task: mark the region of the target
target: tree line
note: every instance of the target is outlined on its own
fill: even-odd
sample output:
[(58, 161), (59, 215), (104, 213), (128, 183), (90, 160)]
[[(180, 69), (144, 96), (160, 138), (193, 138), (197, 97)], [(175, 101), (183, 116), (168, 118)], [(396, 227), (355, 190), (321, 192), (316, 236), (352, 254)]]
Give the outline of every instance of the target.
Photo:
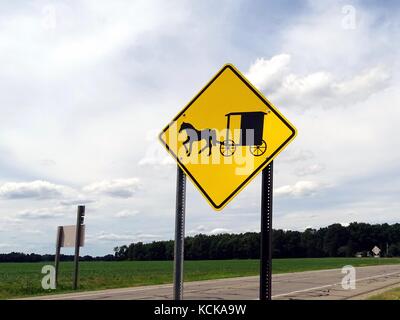
[[(273, 251), (273, 258), (297, 258), (338, 257), (369, 256), (374, 245), (382, 249), (381, 256), (400, 256), (400, 224), (372, 224), (354, 222), (345, 227), (340, 224), (333, 224), (327, 227), (316, 229), (309, 228), (302, 232), (286, 230), (273, 230), (273, 241), (272, 245)], [(229, 234), (207, 235), (202, 234), (185, 238), (185, 259), (192, 260), (245, 259), (258, 259), (260, 250), (260, 233), (252, 232), (238, 234)], [(155, 241), (151, 243), (145, 243), (139, 242), (114, 248), (115, 260), (173, 260), (174, 241), (168, 241)]]
[[(55, 255), (50, 254), (46, 254), (42, 255), (33, 253), (28, 254), (19, 252), (13, 252), (7, 253), (0, 254), (0, 263), (3, 262), (46, 262), (55, 260)], [(89, 255), (82, 256), (79, 260), (82, 261), (112, 261), (116, 260), (115, 255), (111, 254), (103, 256), (97, 257), (93, 257)], [(68, 255), (60, 254), (60, 261), (74, 261), (74, 255)]]
[[(400, 256), (400, 224), (372, 224), (354, 222), (346, 226), (335, 224), (317, 230), (309, 228), (302, 232), (278, 229), (273, 231), (272, 239), (273, 258), (297, 258), (338, 257), (352, 257), (356, 255), (366, 256), (370, 254), (373, 247), (377, 246), (382, 250), (381, 256)], [(190, 260), (246, 259), (258, 259), (260, 250), (260, 233), (252, 232), (237, 234), (227, 234), (209, 235), (201, 234), (185, 238), (185, 259)], [(80, 257), (80, 261), (148, 260), (173, 260), (174, 240), (156, 241), (149, 243), (138, 242), (113, 248), (114, 253), (96, 258), (89, 255)], [(44, 255), (13, 252), (6, 254), (0, 254), (0, 262), (33, 262), (54, 261), (54, 254), (48, 254)], [(61, 255), (61, 261), (73, 261), (74, 255)]]

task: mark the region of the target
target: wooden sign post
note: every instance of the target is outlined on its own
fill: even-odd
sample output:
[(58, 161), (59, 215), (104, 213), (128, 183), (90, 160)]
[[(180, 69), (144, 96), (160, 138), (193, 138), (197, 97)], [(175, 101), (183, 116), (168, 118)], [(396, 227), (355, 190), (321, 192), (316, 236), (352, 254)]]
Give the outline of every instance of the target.
[(84, 219), (85, 213), (85, 206), (78, 206), (77, 215), (77, 221), (76, 225), (60, 226), (57, 229), (56, 247), (55, 262), (55, 283), (57, 287), (58, 282), (59, 270), (61, 247), (75, 247), (74, 264), (73, 289), (76, 290), (78, 286), (79, 260), (79, 255), (80, 247), (84, 247), (85, 231)]

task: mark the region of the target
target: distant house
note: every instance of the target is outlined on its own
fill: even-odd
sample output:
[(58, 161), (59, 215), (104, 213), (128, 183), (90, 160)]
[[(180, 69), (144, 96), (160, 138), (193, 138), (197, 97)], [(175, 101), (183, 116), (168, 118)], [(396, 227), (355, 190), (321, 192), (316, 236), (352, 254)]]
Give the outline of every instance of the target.
[(372, 256), (370, 252), (368, 251), (358, 251), (360, 252), (356, 252), (355, 257), (361, 258), (366, 257), (370, 257)]

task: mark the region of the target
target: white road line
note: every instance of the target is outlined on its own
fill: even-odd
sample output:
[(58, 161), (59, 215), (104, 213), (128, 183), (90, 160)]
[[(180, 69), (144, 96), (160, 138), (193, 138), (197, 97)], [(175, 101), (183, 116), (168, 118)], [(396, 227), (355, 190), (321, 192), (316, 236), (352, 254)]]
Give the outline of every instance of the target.
[[(99, 292), (88, 293), (66, 294), (62, 294), (56, 295), (46, 298), (46, 300), (59, 300), (59, 299), (64, 297), (71, 298), (75, 298), (91, 296), (111, 295), (124, 293), (128, 293), (141, 291), (145, 291), (150, 289), (154, 289), (156, 288), (152, 287), (147, 288), (145, 287), (143, 288), (120, 289), (109, 289), (105, 291)], [(157, 286), (157, 289), (163, 289), (168, 288), (173, 286), (169, 284), (167, 285), (163, 285)], [(35, 297), (40, 299), (40, 296)]]
[[(299, 290), (294, 291), (286, 293), (275, 295), (272, 296), (272, 298), (280, 297), (285, 296), (291, 295), (299, 293), (307, 292), (309, 291), (318, 290), (322, 289), (339, 285), (341, 285), (341, 282), (338, 283), (330, 284), (322, 286), (315, 287)], [(391, 273), (388, 273), (383, 275), (379, 275), (368, 277), (363, 278), (359, 279), (356, 279), (356, 282), (378, 278), (390, 276), (396, 274), (400, 274), (400, 272), (395, 272)]]
[[(63, 297), (69, 297), (67, 298), (76, 297), (81, 297), (105, 295), (134, 292), (150, 290), (159, 289), (172, 288), (172, 284), (166, 284), (162, 285), (149, 286), (134, 288), (123, 288), (109, 289), (103, 290), (99, 292), (85, 292), (79, 293), (73, 294), (75, 293), (60, 294), (54, 295), (47, 298), (47, 296), (41, 297), (47, 300), (57, 300)], [(258, 276), (253, 276), (249, 277), (225, 278), (219, 279), (205, 280), (199, 281), (202, 284), (217, 282), (223, 282), (227, 280), (241, 281), (250, 279), (254, 278), (258, 278)], [(193, 282), (187, 282), (194, 284), (198, 281)], [(41, 298), (38, 295), (37, 298)]]

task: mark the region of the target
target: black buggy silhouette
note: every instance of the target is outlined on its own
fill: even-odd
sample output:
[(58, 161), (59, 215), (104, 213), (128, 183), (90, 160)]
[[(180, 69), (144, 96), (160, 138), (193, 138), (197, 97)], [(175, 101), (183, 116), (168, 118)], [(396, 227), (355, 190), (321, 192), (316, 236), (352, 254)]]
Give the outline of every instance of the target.
[[(226, 114), (227, 120), (227, 128), (226, 139), (220, 142), (220, 152), (223, 156), (228, 157), (233, 155), (236, 150), (236, 146), (250, 146), (250, 152), (255, 156), (261, 156), (266, 152), (267, 148), (267, 143), (263, 140), (263, 136), (264, 116), (268, 113), (262, 112), (257, 111), (255, 112), (234, 112)], [(241, 132), (240, 139), (239, 143), (235, 143), (233, 140), (229, 139), (229, 132), (231, 117), (240, 115), (241, 119)], [(254, 136), (253, 135), (248, 136), (246, 130), (253, 130)]]

